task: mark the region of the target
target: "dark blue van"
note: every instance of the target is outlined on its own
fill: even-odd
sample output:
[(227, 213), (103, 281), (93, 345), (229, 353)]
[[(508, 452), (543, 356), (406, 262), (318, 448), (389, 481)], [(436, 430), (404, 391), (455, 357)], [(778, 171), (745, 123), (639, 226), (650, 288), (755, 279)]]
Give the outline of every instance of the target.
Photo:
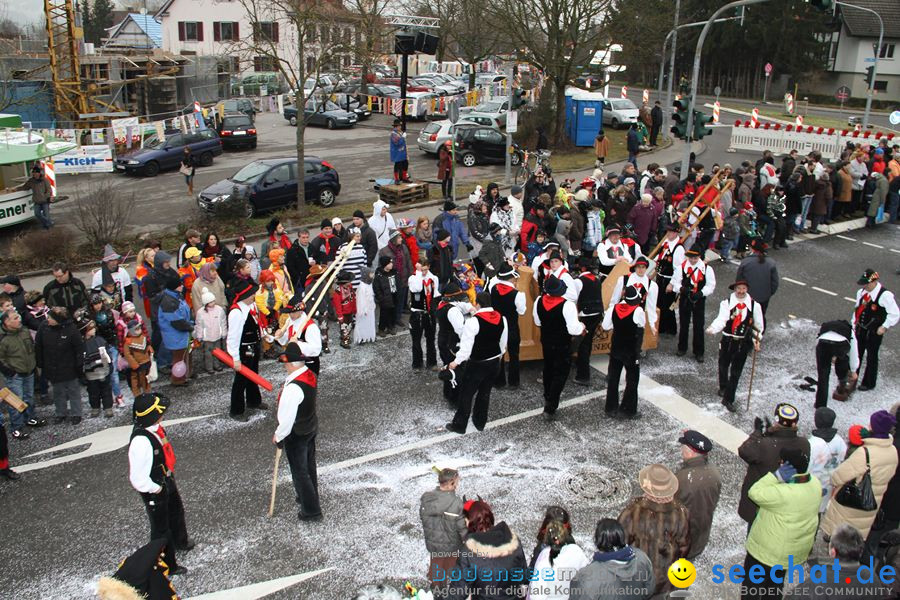
[(185, 147), (189, 147), (198, 166), (209, 166), (213, 164), (213, 158), (223, 153), (222, 143), (216, 132), (210, 129), (186, 133), (175, 130), (166, 133), (164, 142), (160, 142), (155, 134), (145, 139), (143, 148), (118, 156), (115, 161), (114, 166), (117, 172), (140, 174), (150, 177), (156, 176), (161, 170), (177, 169), (180, 165)]

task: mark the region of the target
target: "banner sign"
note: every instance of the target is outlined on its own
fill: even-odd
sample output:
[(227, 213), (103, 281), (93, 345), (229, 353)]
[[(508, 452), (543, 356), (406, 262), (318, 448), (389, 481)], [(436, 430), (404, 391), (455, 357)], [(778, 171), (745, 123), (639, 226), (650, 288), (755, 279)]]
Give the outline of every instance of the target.
[(96, 173), (113, 171), (112, 151), (108, 145), (84, 145), (78, 148), (54, 156), (55, 170), (57, 174)]

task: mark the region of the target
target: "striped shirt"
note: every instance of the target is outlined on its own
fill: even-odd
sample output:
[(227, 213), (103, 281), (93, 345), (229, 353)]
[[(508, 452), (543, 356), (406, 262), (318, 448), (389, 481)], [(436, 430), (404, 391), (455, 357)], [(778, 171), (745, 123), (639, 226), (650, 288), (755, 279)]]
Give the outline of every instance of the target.
[[(367, 255), (365, 249), (361, 244), (357, 244), (351, 251), (349, 256), (341, 269), (354, 273), (353, 286), (355, 290), (358, 286), (361, 279), (361, 272), (362, 268), (367, 266)], [(347, 245), (346, 243), (339, 247), (338, 253), (342, 253)]]

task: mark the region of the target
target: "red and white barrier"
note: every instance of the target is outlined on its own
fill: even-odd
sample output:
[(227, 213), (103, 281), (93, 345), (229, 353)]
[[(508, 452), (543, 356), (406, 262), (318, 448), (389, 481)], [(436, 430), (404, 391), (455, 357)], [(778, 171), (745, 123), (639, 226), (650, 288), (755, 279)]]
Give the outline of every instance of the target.
[(794, 99), (792, 94), (786, 92), (785, 97), (785, 104), (786, 112), (790, 114), (794, 114)]
[(642, 101), (645, 105), (649, 103), (650, 96), (650, 92), (648, 89), (644, 89), (643, 92), (642, 97)]
[(748, 120), (742, 121), (738, 120), (733, 124), (729, 149), (759, 152), (768, 149), (777, 154), (785, 154), (794, 149), (805, 155), (812, 151), (820, 152), (822, 157), (829, 160), (837, 160), (848, 141), (858, 144), (877, 145), (882, 137), (892, 141), (895, 137), (893, 133), (876, 132), (840, 131), (831, 128), (765, 123), (761, 126), (755, 126)]
[(43, 163), (43, 174), (49, 185), (51, 190), (51, 197), (57, 197), (57, 189), (54, 165), (51, 158), (47, 158)]
[(627, 98), (627, 86), (623, 86), (621, 89), (620, 97), (624, 99)]
[(803, 117), (802, 115), (798, 115), (795, 120), (795, 126), (800, 127), (804, 126), (803, 125)]
[(750, 122), (751, 126), (755, 128), (759, 127), (759, 108), (753, 108), (751, 114), (751, 118)]
[(718, 124), (720, 121), (720, 102), (716, 101), (713, 106), (713, 123)]

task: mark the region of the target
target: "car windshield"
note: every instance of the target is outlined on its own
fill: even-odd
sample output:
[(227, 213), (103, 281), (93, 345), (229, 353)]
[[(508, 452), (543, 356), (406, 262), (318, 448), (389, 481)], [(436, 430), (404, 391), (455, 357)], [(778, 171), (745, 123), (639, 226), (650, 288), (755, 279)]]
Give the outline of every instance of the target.
[(502, 106), (502, 102), (489, 102), (478, 106), (476, 109), (477, 112), (483, 112), (490, 113), (499, 112)]
[(635, 104), (631, 100), (625, 99), (621, 99), (617, 100), (612, 100), (610, 101), (613, 108), (617, 110), (636, 110), (637, 108)]
[(255, 161), (245, 166), (229, 179), (236, 183), (251, 183), (257, 179), (268, 170), (270, 166), (260, 161)]
[(156, 134), (152, 134), (144, 140), (143, 146), (146, 148), (154, 148), (160, 146), (160, 140)]
[(437, 122), (434, 121), (427, 124), (423, 131), (424, 133), (429, 134), (437, 132), (441, 129), (441, 125)]
[(331, 101), (327, 101), (324, 106), (325, 110), (330, 111), (339, 110), (343, 110), (335, 102)]
[(223, 127), (233, 127), (250, 126), (252, 121), (247, 117), (226, 117), (223, 122)]

